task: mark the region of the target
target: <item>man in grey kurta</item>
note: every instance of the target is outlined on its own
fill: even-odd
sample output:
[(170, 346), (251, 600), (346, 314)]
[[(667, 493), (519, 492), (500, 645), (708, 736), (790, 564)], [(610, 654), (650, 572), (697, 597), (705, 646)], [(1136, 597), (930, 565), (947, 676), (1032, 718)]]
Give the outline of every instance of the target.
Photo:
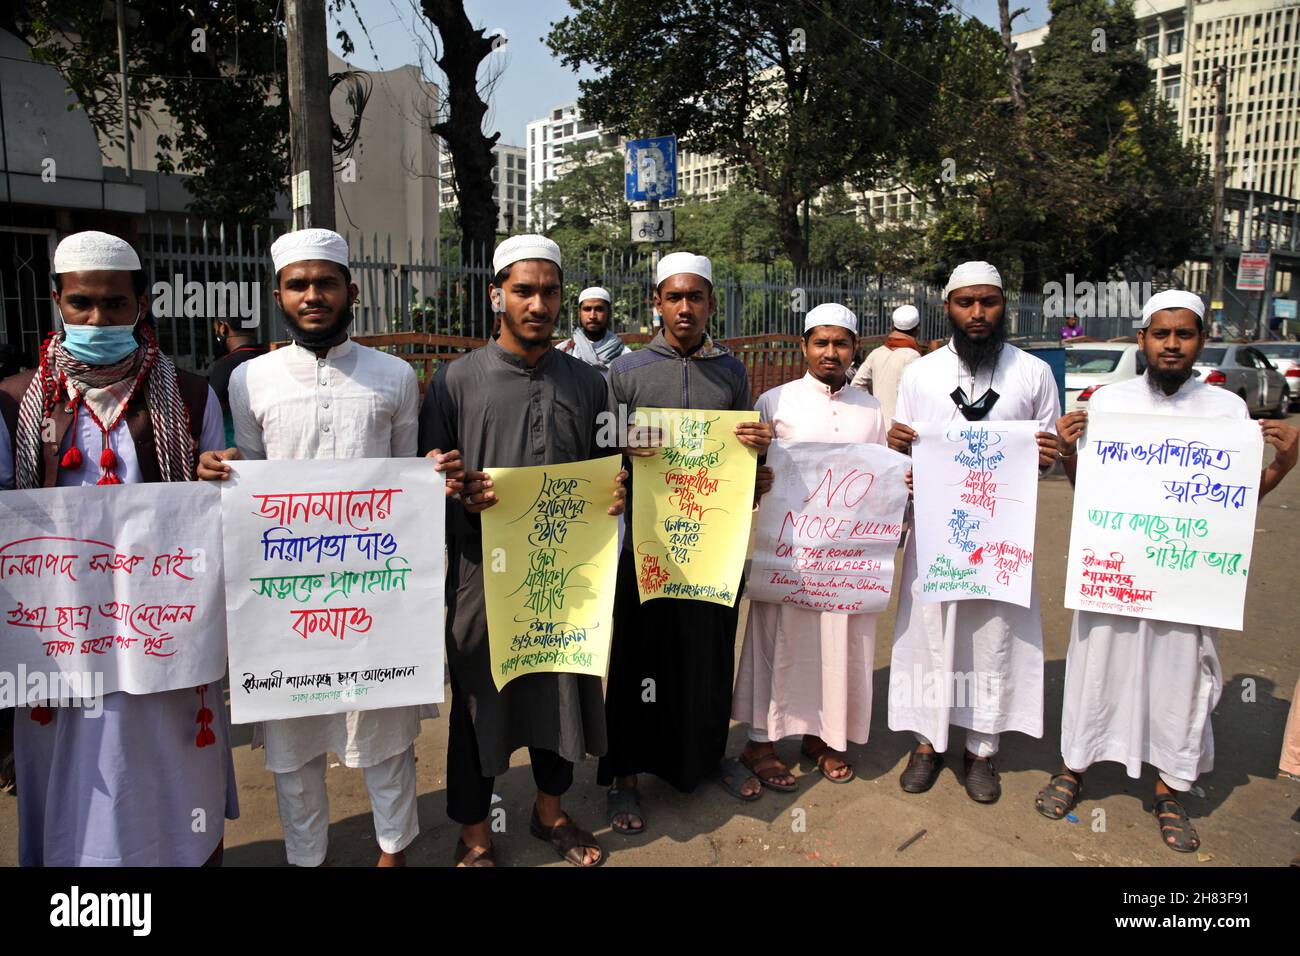
[[(544, 796), (557, 800), (571, 786), (573, 763), (590, 753), (598, 756), (606, 750), (606, 734), (600, 678), (567, 673), (536, 673), (518, 677), (498, 692), (492, 678), (483, 583), (482, 537), (479, 512), (496, 498), (480, 474), (484, 468), (532, 466), (586, 460), (600, 456), (597, 440), (600, 413), (608, 411), (607, 387), (601, 373), (551, 347), (549, 335), (558, 316), (559, 250), (547, 239), (517, 235), (498, 247), (492, 295), (503, 320), (501, 338), (441, 368), (430, 384), (420, 418), (420, 449), (460, 449), (466, 466), (466, 490), (448, 505), (447, 655), (452, 687), (448, 764), (448, 815), (464, 826), (456, 858), (467, 865), (489, 865), (492, 861), (487, 821), (494, 777), (507, 771), (512, 751), (527, 746), (539, 795), (534, 821), (559, 850), (565, 836), (552, 834), (566, 826), (584, 839), (560, 854), (577, 866), (600, 862), (599, 849), (590, 835), (544, 817)], [(555, 307), (549, 306), (545, 288), (533, 289), (528, 284), (555, 282)], [(510, 256), (528, 254), (523, 262)]]

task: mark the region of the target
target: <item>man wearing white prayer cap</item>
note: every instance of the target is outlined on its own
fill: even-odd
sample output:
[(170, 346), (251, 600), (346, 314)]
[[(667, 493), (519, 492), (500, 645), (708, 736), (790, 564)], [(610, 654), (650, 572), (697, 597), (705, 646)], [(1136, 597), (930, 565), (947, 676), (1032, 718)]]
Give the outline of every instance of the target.
[(607, 289), (596, 285), (582, 290), (578, 297), (578, 322), (571, 338), (565, 340), (556, 347), (562, 352), (569, 354), (602, 372), (607, 377), (610, 363), (616, 358), (631, 351), (610, 328), (612, 317), (612, 299)]
[[(0, 406), (6, 427), (0, 434), (0, 488), (71, 488), (195, 480), (195, 445), (222, 440), (221, 406), (203, 378), (176, 367), (161, 350), (148, 311), (145, 276), (135, 250), (121, 238), (93, 231), (70, 234), (59, 243), (53, 258), (53, 298), (62, 324), (41, 347), (39, 367), (0, 381)], [(15, 720), (15, 761), (18, 780), (18, 859), (23, 866), (193, 866), (220, 862), (225, 820), (239, 816), (227, 711), (221, 691), (225, 653), (201, 675), (206, 684), (153, 693), (112, 692), (92, 704), (46, 707), (44, 701), (24, 700)], [(96, 616), (89, 626), (93, 637), (118, 627)], [(191, 824), (200, 814), (208, 823), (197, 833)], [(89, 591), (71, 604), (91, 602)]]
[(877, 398), (887, 423), (892, 422), (903, 372), (912, 362), (921, 357), (920, 345), (913, 332), (920, 324), (920, 313), (914, 305), (902, 305), (892, 312), (892, 329), (881, 346), (872, 349), (854, 377), (852, 384), (857, 388), (865, 389)]
[[(854, 769), (843, 759), (848, 742), (866, 744), (871, 718), (876, 615), (825, 612), (776, 603), (751, 601), (732, 703), (732, 719), (749, 725), (748, 740), (739, 760), (770, 789), (790, 792), (798, 783), (776, 752), (773, 743), (793, 735), (802, 735), (800, 752), (816, 763), (821, 774), (833, 783), (845, 783), (854, 777)], [(884, 445), (888, 426), (877, 399), (864, 391), (848, 387), (847, 370), (856, 349), (857, 316), (840, 304), (818, 304), (806, 314), (804, 336), (805, 376), (764, 392), (756, 404), (763, 422), (769, 423), (782, 441)]]
[[(1002, 789), (993, 762), (1003, 731), (1016, 731), (1038, 737), (1042, 734), (1043, 692), (1042, 630), (1037, 587), (1031, 571), (1031, 607), (992, 600), (966, 600), (922, 604), (914, 532), (907, 539), (891, 666), (889, 727), (913, 732), (918, 742), (899, 781), (904, 792), (919, 793), (928, 790), (938, 777), (952, 726), (965, 728), (965, 788), (972, 801), (990, 804), (998, 799)], [(1006, 302), (1000, 272), (990, 263), (977, 261), (958, 264), (945, 286), (945, 309), (952, 333), (948, 344), (911, 363), (903, 374), (888, 444), (897, 451), (910, 453), (915, 423), (957, 423), (967, 420), (1036, 421), (1040, 471), (1050, 467), (1056, 459), (1055, 423), (1060, 413), (1058, 392), (1048, 364), (1006, 342)], [(914, 688), (976, 687), (974, 694), (922, 694)]]
[[(530, 510), (533, 502), (498, 499), (489, 468), (555, 465), (598, 458), (615, 452), (623, 437), (615, 434), (611, 447), (601, 447), (609, 410), (608, 388), (599, 371), (552, 346), (552, 333), (561, 308), (563, 280), (560, 247), (542, 235), (511, 236), (497, 247), (490, 295), (501, 320), (499, 338), (439, 369), (428, 389), (420, 419), (420, 448), (458, 448), (466, 466), (464, 490), (448, 508), (449, 618), (446, 641), (451, 690), (447, 766), (447, 813), (461, 827), (453, 858), (461, 866), (495, 866), (495, 843), (489, 818), (495, 778), (508, 770), (513, 752), (527, 746), (536, 791), (528, 831), (547, 841), (566, 862), (578, 866), (596, 866), (605, 859), (598, 840), (566, 814), (561, 801), (572, 785), (574, 763), (606, 749), (601, 677), (567, 672), (533, 672), (517, 677), (498, 690), (494, 680), (483, 579), (485, 558), (479, 513), (501, 504), (511, 516)], [(624, 471), (616, 472), (598, 505), (612, 515), (622, 514)]]
[[(1036, 810), (1054, 820), (1073, 810), (1082, 792), (1083, 773), (1099, 760), (1123, 763), (1129, 777), (1138, 780), (1146, 763), (1157, 770), (1152, 808), (1163, 844), (1175, 851), (1193, 853), (1201, 841), (1177, 795), (1191, 791), (1199, 776), (1214, 769), (1214, 743), (1211, 717), (1223, 690), (1217, 628), (1076, 609), (1067, 654), (1061, 730), (1062, 766), (1038, 795)], [(1103, 386), (1090, 398), (1088, 410), (1068, 413), (1058, 421), (1059, 454), (1071, 483), (1076, 480), (1077, 448), (1091, 412), (1226, 419), (1249, 423), (1249, 409), (1238, 395), (1204, 383), (1192, 373), (1206, 339), (1203, 300), (1187, 291), (1169, 290), (1151, 297), (1144, 308), (1137, 340), (1147, 364), (1143, 376)], [(1274, 460), (1261, 472), (1258, 495), (1262, 500), (1297, 462), (1298, 429), (1281, 421), (1261, 421), (1264, 442), (1275, 447)], [(1150, 442), (1163, 443), (1167, 433), (1153, 427)]]
[[(286, 233), (272, 244), (271, 255), (276, 277), (275, 299), (294, 343), (246, 361), (235, 369), (228, 384), (236, 447), (220, 451), (220, 444), (205, 450), (200, 462), (199, 477), (224, 481), (230, 474), (229, 460), (331, 460), (414, 457), (417, 450), (419, 391), (413, 368), (400, 358), (354, 342), (348, 334), (358, 290), (351, 280), (346, 241), (332, 229), (312, 228)], [(327, 860), (330, 815), (326, 771), (330, 752), (349, 768), (362, 769), (370, 800), (381, 867), (405, 865), (404, 851), (418, 833), (414, 745), (423, 718), (436, 716), (436, 707), (396, 707), (265, 721), (254, 726), (254, 747), (265, 746), (265, 768), (272, 772), (289, 864), (313, 868)], [(460, 472), (458, 455), (435, 453), (435, 468), (447, 475), (447, 494), (457, 491)]]
[[(738, 608), (704, 601), (663, 599), (640, 602), (632, 553), (632, 535), (625, 535), (620, 556), (614, 607), (614, 633), (605, 708), (609, 732), (609, 751), (598, 764), (597, 780), (608, 787), (607, 808), (612, 829), (623, 834), (642, 833), (647, 823), (640, 806), (637, 773), (653, 773), (682, 792), (691, 792), (702, 781), (716, 779), (739, 800), (755, 799), (761, 783), (735, 759), (724, 760), (731, 705)], [(657, 267), (654, 307), (663, 320), (660, 330), (646, 347), (614, 360), (609, 377), (612, 398), (629, 419), (638, 407), (734, 410), (751, 410), (749, 379), (743, 363), (710, 336), (706, 328), (716, 309), (711, 261), (706, 257), (678, 251), (662, 257)], [(748, 421), (734, 426), (739, 441), (763, 454), (771, 440), (770, 424)], [(646, 678), (657, 681), (657, 704), (648, 708), (642, 697)], [(760, 494), (770, 485), (770, 470), (759, 464), (755, 482)], [(629, 450), (632, 455), (655, 455), (652, 446)]]

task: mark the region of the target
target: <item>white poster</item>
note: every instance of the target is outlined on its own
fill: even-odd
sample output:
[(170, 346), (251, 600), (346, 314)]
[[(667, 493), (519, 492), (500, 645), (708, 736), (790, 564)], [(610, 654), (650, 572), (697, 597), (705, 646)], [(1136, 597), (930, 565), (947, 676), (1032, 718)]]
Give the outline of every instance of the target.
[(431, 459), (366, 459), (330, 461), (232, 461), (233, 476), (222, 484), (232, 719), (236, 723), (443, 701), (445, 533), (444, 480)]
[(1249, 420), (1099, 413), (1091, 413), (1079, 449), (1064, 607), (1241, 631), (1253, 540), (1263, 448), (1260, 426)]
[(0, 492), (0, 672), (15, 682), (0, 706), (93, 696), (120, 691), (143, 694), (193, 687), (222, 679), (226, 661), (225, 624), (223, 612), (220, 505), (217, 489), (203, 482), (74, 487)]
[(877, 613), (889, 605), (893, 587), (894, 561), (909, 493), (904, 479), (910, 460), (882, 445), (776, 441), (768, 448), (767, 463), (774, 471), (774, 487), (760, 502), (748, 587), (750, 600), (846, 614)]
[(982, 598), (1030, 607), (1034, 554), (1038, 472), (1037, 423), (1030, 421), (956, 421), (947, 423), (919, 423), (913, 427), (919, 436), (912, 446), (918, 563), (922, 603)]

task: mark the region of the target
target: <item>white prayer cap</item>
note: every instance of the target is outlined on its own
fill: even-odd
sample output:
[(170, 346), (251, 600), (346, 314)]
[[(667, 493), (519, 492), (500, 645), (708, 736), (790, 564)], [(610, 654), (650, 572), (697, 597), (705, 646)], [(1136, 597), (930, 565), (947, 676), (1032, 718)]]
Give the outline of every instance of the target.
[(920, 314), (916, 307), (911, 305), (904, 305), (895, 309), (892, 314), (892, 322), (895, 328), (901, 331), (909, 331), (917, 327), (920, 322)]
[(656, 285), (662, 284), (665, 280), (676, 274), (688, 273), (697, 275), (703, 278), (712, 285), (712, 269), (711, 262), (708, 257), (696, 255), (688, 252), (674, 252), (663, 257), (658, 263)]
[(830, 325), (845, 328), (856, 336), (858, 332), (858, 320), (855, 314), (843, 305), (832, 303), (824, 303), (813, 308), (806, 315), (803, 331), (807, 332), (819, 326)]
[(608, 303), (612, 302), (610, 293), (604, 287), (590, 287), (583, 290), (579, 295), (577, 300), (579, 304), (589, 299), (602, 299)]
[(1203, 300), (1198, 296), (1190, 292), (1170, 289), (1156, 294), (1149, 298), (1143, 309), (1141, 322), (1139, 327), (1144, 329), (1150, 326), (1152, 317), (1156, 312), (1168, 309), (1188, 309), (1195, 313), (1197, 317), (1203, 319), (1205, 308)]
[(333, 230), (321, 228), (307, 228), (286, 233), (275, 240), (270, 249), (275, 273), (279, 273), (287, 265), (301, 261), (322, 260), (338, 263), (345, 267), (349, 266), (347, 245), (343, 237)]
[(100, 231), (83, 231), (66, 236), (56, 247), (53, 259), (53, 272), (59, 274), (86, 271), (134, 271), (142, 269), (139, 257), (130, 244), (115, 236)]
[(560, 247), (553, 241), (541, 235), (529, 234), (521, 234), (506, 238), (496, 248), (493, 258), (493, 274), (497, 274), (519, 260), (538, 259), (552, 261), (558, 268), (562, 268)]
[(944, 296), (945, 300), (956, 289), (970, 286), (983, 285), (991, 285), (1003, 290), (1002, 278), (997, 268), (988, 262), (980, 261), (970, 261), (959, 264), (953, 271), (944, 289)]

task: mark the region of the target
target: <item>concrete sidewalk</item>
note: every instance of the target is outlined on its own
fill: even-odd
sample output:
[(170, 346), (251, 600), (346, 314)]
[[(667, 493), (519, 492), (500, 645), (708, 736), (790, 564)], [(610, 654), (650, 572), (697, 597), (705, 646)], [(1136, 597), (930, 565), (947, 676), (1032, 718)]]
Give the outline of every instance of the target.
[[(1130, 780), (1119, 765), (1100, 765), (1088, 774), (1077, 823), (1048, 821), (1034, 811), (1034, 796), (1059, 762), (1059, 727), (1065, 656), (1071, 616), (1061, 602), (1072, 495), (1063, 478), (1040, 483), (1037, 553), (1046, 653), (1045, 738), (1005, 734), (997, 763), (1005, 791), (999, 804), (979, 806), (966, 797), (960, 778), (960, 731), (956, 731), (949, 762), (932, 792), (906, 795), (896, 782), (911, 746), (911, 735), (890, 732), (885, 722), (893, 612), (881, 615), (877, 631), (874, 712), (870, 743), (849, 750), (858, 778), (845, 786), (824, 781), (806, 761), (799, 765), (800, 790), (789, 795), (767, 790), (755, 803), (740, 803), (711, 783), (688, 796), (643, 776), (640, 789), (649, 826), (644, 836), (626, 837), (609, 832), (593, 759), (580, 766), (565, 806), (578, 822), (596, 831), (609, 855), (608, 865), (1048, 865), (1199, 866), (1286, 865), (1300, 850), (1300, 783), (1276, 778), (1282, 732), (1300, 665), (1296, 620), (1296, 559), (1300, 530), (1300, 476), (1292, 475), (1260, 506), (1244, 633), (1224, 632), (1220, 647), (1225, 689), (1214, 717), (1216, 767), (1185, 802), (1203, 841), (1200, 854), (1178, 854), (1164, 848), (1146, 805), (1156, 776), (1147, 767), (1141, 780)], [(249, 727), (236, 727), (235, 759), (242, 818), (226, 823), (226, 866), (285, 866), (272, 777), (262, 767), (262, 752), (251, 752)], [(406, 854), (411, 865), (449, 865), (458, 830), (445, 816), (446, 718), (426, 722), (417, 746), (422, 833)], [(378, 857), (362, 773), (336, 765), (327, 772), (331, 797), (330, 864), (371, 866)], [(521, 750), (509, 773), (497, 781), (507, 831), (497, 835), (498, 860), (505, 865), (564, 865), (551, 849), (528, 834), (532, 779)], [(17, 862), (16, 799), (0, 796), (0, 866)], [(798, 758), (798, 740), (777, 744), (787, 762)], [(744, 744), (744, 728), (732, 727), (732, 753)], [(923, 830), (925, 834), (901, 851), (899, 847)]]

